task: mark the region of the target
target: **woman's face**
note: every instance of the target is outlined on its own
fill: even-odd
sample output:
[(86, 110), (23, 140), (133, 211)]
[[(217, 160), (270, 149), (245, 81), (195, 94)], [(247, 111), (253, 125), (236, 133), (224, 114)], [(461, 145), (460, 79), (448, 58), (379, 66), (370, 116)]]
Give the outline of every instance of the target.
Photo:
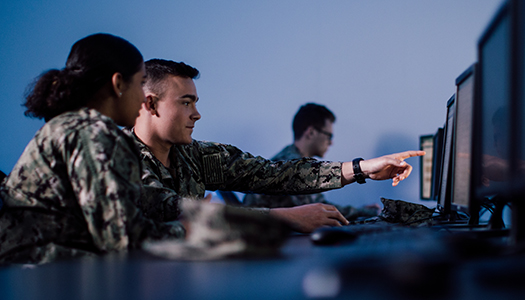
[(118, 112), (119, 117), (114, 120), (118, 125), (125, 126), (133, 126), (137, 117), (139, 116), (139, 111), (141, 106), (145, 99), (145, 95), (142, 88), (145, 82), (146, 76), (145, 68), (143, 62), (139, 71), (133, 75), (130, 81), (126, 83), (125, 87), (122, 91), (122, 94), (118, 102), (117, 114)]

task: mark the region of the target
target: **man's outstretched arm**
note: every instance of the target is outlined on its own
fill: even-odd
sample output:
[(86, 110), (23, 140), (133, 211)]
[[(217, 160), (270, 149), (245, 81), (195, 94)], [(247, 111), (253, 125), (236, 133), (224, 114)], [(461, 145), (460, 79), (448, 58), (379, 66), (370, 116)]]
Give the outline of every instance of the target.
[[(387, 155), (367, 160), (361, 160), (360, 165), (361, 169), (365, 177), (374, 180), (383, 180), (392, 179), (392, 185), (397, 186), (399, 182), (407, 178), (410, 174), (412, 170), (412, 166), (405, 162), (404, 160), (411, 157), (421, 156), (426, 153), (423, 151), (406, 151), (403, 152)], [(342, 166), (342, 184), (345, 185), (355, 182), (353, 166), (352, 162), (345, 162)]]

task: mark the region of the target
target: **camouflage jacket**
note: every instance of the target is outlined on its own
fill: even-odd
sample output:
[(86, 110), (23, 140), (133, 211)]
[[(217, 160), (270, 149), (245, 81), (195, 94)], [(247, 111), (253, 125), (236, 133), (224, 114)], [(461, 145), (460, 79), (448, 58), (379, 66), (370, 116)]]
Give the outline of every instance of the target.
[[(245, 195), (243, 202), (245, 206), (260, 207), (267, 207), (271, 208), (278, 207), (290, 207), (313, 203), (322, 203), (334, 205), (346, 219), (353, 220), (360, 216), (370, 217), (376, 215), (375, 209), (365, 209), (367, 208), (360, 209), (350, 206), (342, 206), (331, 203), (325, 200), (324, 196), (320, 193), (315, 194), (293, 195), (274, 195), (252, 194)], [(297, 159), (302, 157), (302, 155), (297, 147), (293, 144), (292, 144), (284, 148), (284, 149), (272, 158), (273, 161), (280, 161), (284, 160)]]
[(83, 108), (77, 111), (65, 113), (52, 119), (41, 128), (30, 142), (12, 171), (0, 189), (0, 197), (5, 201), (0, 217), (0, 263), (40, 263), (52, 261), (60, 257), (68, 257), (99, 254), (137, 247), (147, 238), (156, 239), (184, 236), (184, 230), (180, 223), (168, 224), (158, 223), (144, 217), (134, 203), (142, 193), (140, 158), (132, 139), (120, 130), (111, 119), (92, 109)]
[(133, 134), (140, 150), (143, 167), (142, 179), (146, 193), (138, 205), (151, 219), (166, 221), (177, 220), (181, 212), (179, 208), (179, 201), (183, 198), (203, 199), (206, 190), (218, 190), (280, 194), (284, 193), (291, 194), (320, 192), (341, 187), (341, 162), (322, 162), (312, 159), (303, 158), (295, 160), (275, 162), (259, 157), (255, 157), (231, 145), (193, 140), (190, 145), (176, 145), (171, 148), (170, 155), (171, 168), (167, 168), (156, 158), (150, 150), (137, 136)]

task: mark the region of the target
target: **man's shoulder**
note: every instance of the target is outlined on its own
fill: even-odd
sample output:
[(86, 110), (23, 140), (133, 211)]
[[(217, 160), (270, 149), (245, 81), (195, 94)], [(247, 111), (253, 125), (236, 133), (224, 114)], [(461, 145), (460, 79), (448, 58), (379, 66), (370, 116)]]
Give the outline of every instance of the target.
[(136, 135), (133, 130), (133, 128), (126, 128), (122, 129), (122, 132), (133, 141), (140, 154), (142, 160), (146, 159), (145, 158), (149, 159), (153, 159), (154, 157), (153, 153), (151, 151), (148, 146), (139, 139)]
[(284, 160), (297, 159), (302, 157), (299, 151), (295, 145), (291, 144), (282, 149), (281, 151), (272, 158), (272, 160)]

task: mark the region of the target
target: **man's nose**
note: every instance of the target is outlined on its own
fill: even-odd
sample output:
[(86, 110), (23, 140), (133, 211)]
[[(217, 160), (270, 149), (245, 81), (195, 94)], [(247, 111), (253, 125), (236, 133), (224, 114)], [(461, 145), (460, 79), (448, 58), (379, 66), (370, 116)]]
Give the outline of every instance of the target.
[(191, 118), (196, 121), (200, 119), (201, 117), (200, 113), (198, 111), (196, 107), (193, 113), (192, 112)]

